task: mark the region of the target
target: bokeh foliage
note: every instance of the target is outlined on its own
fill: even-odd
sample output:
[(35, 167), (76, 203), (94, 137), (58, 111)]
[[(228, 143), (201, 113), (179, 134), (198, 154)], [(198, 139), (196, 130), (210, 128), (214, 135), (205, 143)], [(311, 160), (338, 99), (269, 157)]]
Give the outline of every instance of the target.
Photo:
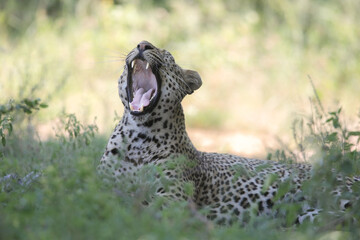
[[(125, 55), (141, 40), (146, 39), (172, 52), (180, 66), (198, 70), (203, 79), (204, 87), (184, 101), (188, 126), (225, 129), (246, 129), (275, 133), (288, 130), (290, 123), (289, 112), (306, 111), (308, 102), (302, 100), (313, 93), (307, 75), (311, 76), (318, 88), (317, 97), (325, 106), (340, 98), (343, 109), (327, 113), (319, 101), (315, 102), (310, 118), (303, 118), (293, 124), (295, 149), (279, 149), (268, 156), (274, 160), (295, 162), (299, 160), (314, 161), (316, 167), (315, 184), (307, 184), (303, 189), (325, 209), (331, 209), (340, 199), (331, 197), (328, 190), (322, 195), (318, 188), (329, 190), (337, 184), (331, 167), (343, 176), (359, 174), (358, 131), (347, 129), (341, 114), (345, 112), (352, 116), (359, 108), (360, 46), (358, 42), (360, 35), (360, 2), (351, 0), (338, 1), (308, 0), (297, 1), (233, 0), (186, 0), (178, 1), (102, 0), (38, 0), (18, 1), (6, 0), (0, 2), (0, 111), (5, 110), (10, 98), (13, 105), (38, 107), (40, 98), (50, 106), (35, 113), (25, 114), (16, 111), (11, 118), (1, 116), (2, 138), (6, 139), (6, 146), (0, 146), (0, 239), (111, 239), (115, 237), (122, 239), (328, 239), (358, 238), (359, 231), (353, 219), (360, 216), (358, 203), (340, 217), (323, 214), (316, 224), (305, 224), (299, 227), (288, 226), (297, 214), (298, 204), (286, 203), (279, 206), (285, 216), (276, 218), (257, 216), (255, 208), (247, 214), (248, 223), (237, 223), (231, 226), (216, 226), (200, 221), (186, 202), (172, 202), (163, 207), (164, 199), (155, 199), (150, 207), (145, 208), (140, 202), (151, 193), (154, 168), (144, 174), (143, 184), (135, 186), (126, 181), (119, 185), (102, 182), (95, 170), (108, 138), (96, 133), (99, 126), (100, 133), (112, 131), (114, 123), (113, 115), (121, 114), (121, 104), (117, 96), (117, 81)], [(353, 199), (359, 192), (359, 186), (355, 184), (354, 192), (346, 196)], [(45, 139), (36, 133), (45, 125)], [(90, 123), (97, 115), (97, 125)]]
[[(312, 93), (307, 75), (311, 76), (319, 90), (320, 99), (327, 105), (341, 99), (344, 110), (353, 114), (359, 105), (360, 48), (358, 42), (360, 31), (358, 27), (360, 3), (351, 0), (337, 1), (308, 0), (298, 1), (248, 1), (220, 0), (206, 1), (202, 0), (182, 1), (110, 1), (82, 0), (78, 1), (42, 0), (30, 0), (25, 3), (18, 1), (4, 1), (0, 2), (1, 58), (2, 66), (0, 88), (3, 93), (0, 98), (3, 103), (10, 97), (16, 98), (22, 88), (21, 95), (35, 94), (54, 107), (39, 116), (43, 123), (49, 121), (65, 108), (69, 112), (78, 112), (81, 120), (90, 121), (97, 115), (101, 133), (109, 128), (114, 110), (121, 113), (122, 106), (117, 97), (116, 79), (120, 75), (124, 57), (140, 40), (147, 39), (157, 46), (170, 50), (181, 66), (199, 71), (204, 83), (201, 89), (185, 101), (188, 124), (194, 127), (209, 126), (222, 129), (231, 129), (242, 127), (263, 132), (278, 133), (290, 125), (289, 113), (308, 104), (306, 98)], [(211, 112), (221, 112), (215, 120)]]

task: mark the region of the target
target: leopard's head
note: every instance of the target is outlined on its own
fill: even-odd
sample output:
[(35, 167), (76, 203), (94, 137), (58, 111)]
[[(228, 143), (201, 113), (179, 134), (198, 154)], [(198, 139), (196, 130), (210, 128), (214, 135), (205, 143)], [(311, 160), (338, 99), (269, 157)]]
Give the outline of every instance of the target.
[(188, 94), (192, 93), (201, 86), (202, 82), (198, 73), (191, 70), (186, 70), (177, 65), (173, 57), (168, 51), (157, 48), (147, 41), (142, 41), (127, 55), (124, 70), (119, 80), (119, 95), (125, 107), (125, 111), (129, 111), (134, 116), (143, 116), (151, 113), (154, 111), (173, 107), (180, 104), (183, 98)]

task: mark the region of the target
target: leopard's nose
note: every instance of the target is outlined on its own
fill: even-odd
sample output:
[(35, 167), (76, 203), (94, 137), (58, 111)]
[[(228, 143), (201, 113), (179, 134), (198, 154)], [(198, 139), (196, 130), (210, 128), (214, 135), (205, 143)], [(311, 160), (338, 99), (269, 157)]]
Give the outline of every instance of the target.
[(137, 46), (137, 47), (140, 53), (141, 52), (142, 52), (146, 50), (152, 49), (154, 48), (151, 43), (150, 43), (146, 41), (144, 41), (140, 42)]

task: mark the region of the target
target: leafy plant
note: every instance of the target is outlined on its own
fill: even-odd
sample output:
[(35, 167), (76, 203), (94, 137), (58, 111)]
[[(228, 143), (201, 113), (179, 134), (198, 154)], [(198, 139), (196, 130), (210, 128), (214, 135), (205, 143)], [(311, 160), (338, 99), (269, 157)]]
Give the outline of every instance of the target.
[[(4, 118), (0, 118), (0, 134), (2, 145), (5, 146), (6, 144), (5, 132), (6, 132), (10, 135), (12, 132), (13, 127), (12, 124), (12, 120), (10, 116), (5, 116)], [(1, 154), (0, 152), (0, 156), (1, 158)]]
[[(40, 110), (40, 108), (44, 108), (48, 107), (48, 105), (44, 103), (42, 103), (40, 98), (32, 99), (25, 98), (19, 102), (13, 101), (15, 100), (11, 100), (6, 104), (0, 105), (0, 136), (2, 145), (5, 146), (6, 144), (6, 137), (10, 135), (12, 133), (13, 129), (13, 120), (14, 116), (16, 116), (22, 113), (29, 115), (33, 114), (35, 110), (36, 111)], [(0, 157), (2, 157), (4, 153), (0, 151)]]
[[(293, 136), (296, 147), (293, 151), (288, 148), (277, 150), (274, 155), (269, 155), (270, 158), (274, 156), (279, 160), (285, 162), (311, 162), (313, 166), (312, 177), (303, 183), (302, 190), (302, 196), (306, 196), (307, 205), (323, 210), (318, 219), (320, 223), (317, 228), (320, 232), (338, 228), (345, 229), (350, 232), (351, 236), (358, 236), (359, 232), (357, 225), (360, 220), (358, 197), (360, 193), (358, 186), (360, 173), (360, 158), (359, 153), (360, 132), (357, 130), (349, 130), (344, 123), (342, 113), (341, 107), (335, 111), (325, 112), (322, 104), (315, 88), (314, 87), (315, 98), (311, 100), (312, 106), (312, 115), (308, 118), (303, 118), (294, 122), (293, 129)], [(352, 207), (342, 211), (341, 203), (348, 200)], [(287, 211), (287, 215), (291, 215), (293, 211), (290, 205), (290, 211)], [(352, 183), (352, 187), (346, 187), (345, 183)], [(287, 187), (280, 185), (280, 189)], [(340, 194), (336, 194), (337, 190)]]
[(90, 143), (92, 138), (94, 138), (95, 134), (98, 130), (98, 128), (96, 124), (84, 125), (76, 118), (75, 114), (65, 114), (64, 118), (61, 119), (62, 123), (62, 128), (64, 129), (60, 129), (56, 134), (56, 135), (60, 140), (61, 142), (70, 144), (71, 145), (75, 148), (76, 148), (83, 145), (84, 143), (87, 147)]

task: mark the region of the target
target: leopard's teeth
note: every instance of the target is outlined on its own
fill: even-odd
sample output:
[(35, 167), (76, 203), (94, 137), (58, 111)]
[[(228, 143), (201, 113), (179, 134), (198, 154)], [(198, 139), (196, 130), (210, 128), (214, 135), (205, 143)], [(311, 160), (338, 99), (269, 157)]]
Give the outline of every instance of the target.
[(134, 68), (134, 65), (135, 61), (134, 59), (131, 63), (131, 68)]
[(146, 71), (149, 67), (149, 63), (147, 61), (146, 67)]
[(139, 110), (139, 112), (143, 112), (144, 107), (142, 106), (144, 105), (142, 105)]
[(130, 103), (130, 110), (133, 111), (134, 109), (132, 105)]

